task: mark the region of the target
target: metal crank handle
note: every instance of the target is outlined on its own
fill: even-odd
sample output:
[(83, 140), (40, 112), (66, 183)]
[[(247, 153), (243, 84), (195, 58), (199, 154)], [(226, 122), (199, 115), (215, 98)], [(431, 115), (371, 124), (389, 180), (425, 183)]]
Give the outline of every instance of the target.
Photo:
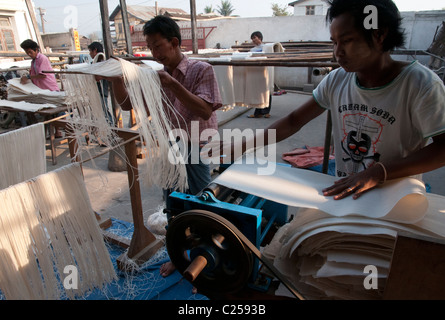
[(192, 261), (188, 267), (183, 273), (184, 278), (189, 281), (192, 282), (196, 279), (201, 272), (207, 265), (207, 260), (204, 256), (200, 255), (199, 255)]

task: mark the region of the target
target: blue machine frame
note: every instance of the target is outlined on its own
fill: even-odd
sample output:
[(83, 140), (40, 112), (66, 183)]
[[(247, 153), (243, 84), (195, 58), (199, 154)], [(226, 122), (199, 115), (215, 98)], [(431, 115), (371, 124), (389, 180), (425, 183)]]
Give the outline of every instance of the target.
[[(242, 200), (237, 204), (217, 200), (211, 191), (205, 191), (201, 194), (196, 196), (177, 192), (172, 192), (167, 199), (167, 219), (190, 210), (206, 210), (219, 215), (226, 219), (236, 226), (243, 235), (259, 249), (262, 243), (273, 224), (284, 225), (288, 220), (288, 206), (234, 190), (239, 193), (238, 198)], [(255, 283), (257, 279), (258, 275), (259, 264), (258, 260), (255, 256), (250, 283)], [(263, 218), (268, 222), (264, 225), (262, 224)]]

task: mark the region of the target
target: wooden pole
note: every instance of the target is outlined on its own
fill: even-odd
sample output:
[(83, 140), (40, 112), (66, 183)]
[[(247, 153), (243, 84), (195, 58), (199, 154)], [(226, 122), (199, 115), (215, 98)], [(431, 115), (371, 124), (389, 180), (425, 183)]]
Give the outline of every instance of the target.
[(42, 31), (43, 34), (45, 34), (45, 29), (44, 25), (45, 25), (44, 23), (45, 21), (43, 17), (45, 13), (46, 12), (41, 10), (43, 9), (39, 7), (38, 10), (39, 8), (39, 13), (41, 21)]
[[(113, 55), (113, 46), (111, 36), (109, 19), (108, 0), (99, 0), (101, 17), (102, 23), (102, 30), (104, 42), (105, 54), (107, 60)], [(120, 108), (113, 98), (111, 100), (115, 118), (116, 120), (116, 125), (119, 129), (123, 127), (121, 116), (121, 112)], [(112, 85), (110, 85), (110, 95), (114, 98)]]
[(192, 44), (193, 55), (194, 54), (198, 54), (198, 45), (197, 32), (196, 13), (196, 5), (195, 0), (190, 0), (191, 21)]
[[(111, 36), (109, 19), (108, 0), (99, 0), (101, 17), (102, 23), (102, 31), (104, 43), (105, 53), (106, 59), (109, 59), (113, 54), (113, 46)], [(117, 127), (122, 128), (122, 124), (119, 125), (120, 115), (120, 108), (113, 99), (111, 99), (115, 117)], [(113, 97), (112, 90), (112, 86), (110, 86), (110, 93)]]
[[(109, 19), (108, 0), (99, 0), (101, 17), (102, 23), (102, 30), (104, 42), (105, 54), (107, 60), (113, 55), (113, 48), (110, 29)], [(126, 166), (123, 155), (124, 151), (120, 148), (112, 150), (109, 155), (109, 159), (108, 166), (109, 170), (116, 172), (126, 171)], [(123, 123), (121, 115), (121, 111), (120, 107), (114, 99), (113, 88), (111, 81), (108, 89), (110, 90), (111, 101), (115, 119), (115, 124), (117, 128), (123, 128)]]
[(127, 257), (132, 258), (150, 243), (154, 242), (156, 239), (152, 233), (145, 227), (143, 217), (143, 210), (141, 200), (141, 196), (139, 180), (139, 176), (137, 158), (137, 149), (135, 140), (125, 144), (125, 148), (127, 159), (127, 168), (130, 193), (130, 197), (132, 205), (132, 214), (134, 226), (134, 231)]
[(122, 15), (124, 32), (125, 36), (127, 53), (132, 56), (133, 52), (132, 47), (132, 43), (129, 25), (127, 8), (126, 4), (126, 0), (120, 0), (121, 12)]
[(324, 154), (322, 168), (322, 173), (327, 174), (329, 169), (329, 159), (331, 147), (332, 130), (332, 126), (331, 111), (329, 110), (327, 114), (327, 120), (325, 134), (324, 150)]
[(104, 43), (105, 53), (106, 59), (109, 59), (112, 54), (113, 50), (111, 35), (109, 24), (109, 18), (108, 1), (106, 0), (99, 0), (101, 17), (102, 23), (102, 31)]
[[(163, 245), (163, 241), (155, 237), (147, 228), (144, 223), (143, 211), (137, 158), (137, 149), (135, 140), (139, 138), (139, 132), (123, 128), (115, 131), (123, 141), (120, 146), (124, 145), (126, 154), (127, 163), (127, 173), (129, 185), (132, 214), (134, 227), (134, 231), (130, 243), (123, 238), (112, 234), (111, 232), (105, 232), (104, 237), (108, 240), (114, 243), (128, 248), (128, 250), (122, 254), (116, 259), (117, 265), (120, 270), (134, 270), (134, 263), (141, 265), (154, 255)], [(77, 148), (77, 142), (74, 138), (69, 138), (69, 147), (71, 158), (76, 162), (80, 159), (74, 159)], [(65, 120), (58, 120), (51, 123), (69, 130), (69, 123)], [(93, 159), (79, 161), (80, 164)]]
[(29, 13), (36, 36), (37, 44), (38, 42), (40, 49), (43, 51), (41, 52), (46, 52), (45, 46), (44, 46), (38, 26), (34, 10), (34, 7), (30, 0), (25, 0)]

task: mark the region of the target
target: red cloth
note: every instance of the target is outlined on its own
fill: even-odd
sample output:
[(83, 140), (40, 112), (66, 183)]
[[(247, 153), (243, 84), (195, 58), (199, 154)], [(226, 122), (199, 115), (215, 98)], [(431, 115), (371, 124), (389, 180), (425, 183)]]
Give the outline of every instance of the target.
[[(306, 148), (297, 148), (289, 152), (283, 153), (282, 159), (290, 163), (292, 166), (300, 168), (307, 168), (322, 164), (324, 156), (324, 147), (310, 147), (306, 146)], [(334, 155), (330, 155), (328, 159), (334, 159)]]

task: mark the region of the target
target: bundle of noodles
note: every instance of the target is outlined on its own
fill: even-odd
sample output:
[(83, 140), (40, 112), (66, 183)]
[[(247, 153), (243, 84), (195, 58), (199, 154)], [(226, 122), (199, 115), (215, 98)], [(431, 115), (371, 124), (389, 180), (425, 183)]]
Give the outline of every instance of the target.
[(67, 95), (67, 99), (69, 110), (73, 116), (66, 118), (70, 123), (70, 133), (76, 140), (78, 147), (76, 157), (82, 160), (82, 154), (88, 150), (87, 145), (87, 141), (82, 138), (85, 133), (92, 137), (96, 137), (97, 140), (109, 147), (117, 144), (117, 136), (108, 122), (102, 107), (102, 100), (107, 98), (101, 95), (98, 89), (96, 80), (93, 75), (85, 74), (71, 74), (64, 79), (64, 84)]
[(0, 135), (0, 154), (4, 155), (0, 169), (0, 189), (2, 189), (35, 177), (46, 172), (46, 154), (44, 124), (42, 122), (29, 126), (8, 132)]
[(47, 89), (42, 89), (37, 86), (30, 81), (25, 84), (20, 83), (20, 78), (13, 78), (8, 81), (7, 92), (7, 96), (8, 100), (12, 101), (29, 102), (36, 104), (53, 104), (57, 106), (64, 106), (66, 103), (66, 93), (63, 91), (51, 91)]
[[(284, 274), (307, 299), (345, 299), (349, 300), (382, 299), (384, 293), (398, 234), (407, 236), (445, 240), (443, 208), (445, 198), (437, 195), (427, 195), (430, 207), (424, 219), (414, 224), (399, 223), (377, 219), (372, 219), (360, 216), (334, 217), (320, 210), (309, 208), (300, 208), (294, 219), (279, 230), (274, 239), (264, 250), (264, 255), (274, 261), (274, 265)], [(370, 281), (369, 266), (376, 268), (376, 279)], [(376, 287), (370, 288), (369, 284), (375, 282)]]
[(22, 300), (74, 298), (94, 289), (99, 288), (116, 278), (115, 272), (87, 194), (79, 164), (72, 164), (0, 191), (0, 199), (2, 206), (0, 217), (0, 289), (6, 299)]
[(71, 75), (69, 70), (66, 74), (67, 89), (74, 110), (77, 110), (77, 116), (72, 118), (74, 132), (79, 142), (81, 134), (88, 130), (88, 126), (93, 125), (97, 128), (96, 133), (104, 143), (112, 145), (116, 138), (106, 119), (101, 107), (100, 99), (93, 75), (105, 77), (115, 77), (122, 76), (132, 104), (140, 137), (144, 147), (142, 151), (146, 159), (140, 172), (143, 182), (148, 186), (156, 185), (165, 189), (173, 188), (183, 191), (187, 189), (187, 175), (185, 167), (185, 161), (177, 161), (179, 156), (182, 160), (185, 155), (181, 155), (170, 137), (173, 128), (170, 120), (167, 116), (166, 108), (173, 110), (173, 114), (177, 114), (165, 96), (161, 87), (158, 72), (149, 67), (141, 67), (121, 59), (110, 59), (106, 61), (78, 68)]

